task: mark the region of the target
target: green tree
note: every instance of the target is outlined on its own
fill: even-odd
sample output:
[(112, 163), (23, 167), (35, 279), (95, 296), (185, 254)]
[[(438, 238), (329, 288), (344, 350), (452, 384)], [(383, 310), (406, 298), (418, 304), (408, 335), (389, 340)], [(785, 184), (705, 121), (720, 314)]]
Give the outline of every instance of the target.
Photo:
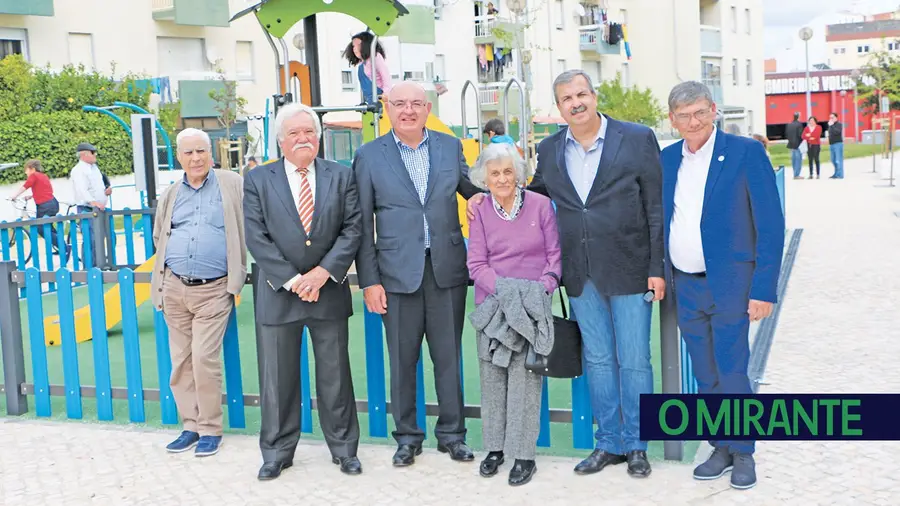
[(621, 76), (618, 72), (615, 79), (603, 81), (596, 87), (598, 103), (598, 110), (618, 120), (628, 121), (654, 127), (666, 116), (659, 102), (653, 95), (649, 88), (627, 87), (622, 84)]
[(245, 109), (247, 103), (246, 99), (238, 95), (237, 90), (237, 82), (227, 79), (224, 70), (219, 67), (216, 70), (218, 75), (217, 79), (223, 83), (222, 89), (214, 89), (209, 92), (209, 96), (215, 103), (214, 109), (218, 115), (218, 120), (226, 132), (226, 139), (230, 141), (230, 128), (236, 121), (239, 116), (246, 114)]
[(32, 111), (32, 104), (29, 99), (35, 83), (35, 77), (31, 70), (30, 64), (19, 55), (10, 55), (0, 61), (0, 122), (12, 120)]
[(866, 66), (862, 68), (857, 82), (860, 104), (864, 108), (873, 108), (880, 111), (880, 97), (885, 96), (889, 97), (892, 109), (896, 110), (900, 109), (900, 59), (887, 51), (883, 50), (874, 53), (870, 56)]

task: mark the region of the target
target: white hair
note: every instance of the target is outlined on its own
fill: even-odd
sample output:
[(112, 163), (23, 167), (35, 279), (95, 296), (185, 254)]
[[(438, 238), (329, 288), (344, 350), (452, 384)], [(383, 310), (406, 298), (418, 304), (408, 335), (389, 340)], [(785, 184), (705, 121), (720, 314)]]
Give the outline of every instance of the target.
[(515, 170), (517, 184), (523, 184), (527, 181), (526, 168), (526, 163), (520, 155), (514, 145), (506, 143), (494, 143), (487, 146), (479, 156), (474, 166), (469, 173), (471, 182), (480, 188), (487, 189), (486, 179), (487, 173), (487, 164), (504, 160), (510, 160)]
[(316, 133), (317, 138), (321, 138), (322, 132), (322, 126), (318, 114), (310, 107), (299, 102), (292, 102), (279, 109), (274, 122), (274, 129), (277, 135), (278, 141), (283, 141), (285, 137), (284, 124), (287, 120), (296, 116), (302, 113), (308, 114), (312, 119)]
[(184, 139), (195, 137), (202, 137), (208, 147), (211, 148), (211, 140), (208, 134), (202, 130), (194, 128), (187, 128), (178, 133), (176, 140), (176, 148), (181, 144)]

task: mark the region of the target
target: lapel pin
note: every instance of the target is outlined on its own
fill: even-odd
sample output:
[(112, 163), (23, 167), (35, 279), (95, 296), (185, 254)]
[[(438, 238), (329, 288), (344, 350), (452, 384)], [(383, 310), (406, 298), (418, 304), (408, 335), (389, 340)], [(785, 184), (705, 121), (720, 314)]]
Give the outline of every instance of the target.
[(719, 163), (720, 162), (724, 161), (725, 158), (724, 155), (720, 155), (718, 158)]

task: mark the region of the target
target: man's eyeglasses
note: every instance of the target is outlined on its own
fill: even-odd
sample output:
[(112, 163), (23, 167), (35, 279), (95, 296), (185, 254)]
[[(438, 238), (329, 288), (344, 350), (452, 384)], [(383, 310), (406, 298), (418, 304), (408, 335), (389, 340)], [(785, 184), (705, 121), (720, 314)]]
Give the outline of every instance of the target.
[(399, 100), (397, 101), (390, 101), (391, 106), (397, 109), (404, 109), (408, 106), (410, 106), (414, 109), (420, 109), (424, 108), (426, 103), (423, 101), (415, 100), (417, 101), (407, 101)]
[(709, 119), (712, 113), (711, 107), (710, 108), (697, 111), (693, 113), (684, 113), (674, 114), (675, 121), (682, 124), (690, 122), (691, 118), (694, 118), (701, 122), (705, 121)]

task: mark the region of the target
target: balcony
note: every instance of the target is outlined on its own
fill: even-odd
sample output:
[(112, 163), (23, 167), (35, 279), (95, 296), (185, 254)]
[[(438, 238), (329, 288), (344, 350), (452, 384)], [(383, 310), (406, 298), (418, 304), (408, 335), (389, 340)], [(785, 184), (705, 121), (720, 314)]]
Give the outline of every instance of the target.
[(717, 56), (721, 56), (722, 52), (722, 40), (721, 29), (717, 27), (705, 25), (700, 25), (700, 49), (701, 55)]
[(0, 14), (34, 16), (45, 16), (50, 17), (54, 16), (54, 7), (53, 0), (0, 0)]
[[(478, 87), (479, 101), (483, 112), (495, 111), (502, 115), (503, 111), (503, 91), (507, 84), (506, 82), (496, 82), (484, 84)], [(510, 93), (508, 101), (509, 111), (510, 115), (516, 115), (520, 113), (519, 92), (518, 88), (513, 85), (509, 91)]]
[(579, 28), (580, 46), (581, 51), (589, 54), (593, 56), (612, 55), (621, 55), (621, 44), (612, 45), (603, 40), (601, 28), (595, 25), (592, 26), (584, 26)]
[(497, 47), (515, 47), (516, 38), (522, 36), (525, 26), (494, 15), (487, 15), (485, 16), (476, 16), (474, 20), (475, 36), (475, 42), (477, 45), (486, 44), (491, 44)]
[(190, 26), (229, 27), (230, 11), (229, 0), (152, 0), (151, 9), (153, 19), (159, 21), (172, 21), (176, 24)]

